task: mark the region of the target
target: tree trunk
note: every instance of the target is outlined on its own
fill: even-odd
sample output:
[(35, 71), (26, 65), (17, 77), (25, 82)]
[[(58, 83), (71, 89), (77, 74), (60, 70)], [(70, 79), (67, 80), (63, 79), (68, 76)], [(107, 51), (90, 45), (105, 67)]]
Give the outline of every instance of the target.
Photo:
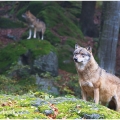
[(85, 36), (94, 37), (98, 37), (98, 30), (97, 26), (95, 26), (93, 19), (94, 21), (94, 15), (95, 9), (96, 1), (82, 1), (82, 8), (81, 12), (80, 21), (82, 31)]
[(120, 13), (120, 2), (118, 1), (104, 1), (103, 6), (104, 4), (104, 8), (103, 11), (104, 9), (103, 16), (101, 16), (105, 19), (103, 20), (102, 21), (102, 25), (100, 37), (100, 44), (98, 53), (99, 61), (100, 66), (109, 72), (115, 74), (116, 55), (116, 50), (118, 38), (119, 30)]

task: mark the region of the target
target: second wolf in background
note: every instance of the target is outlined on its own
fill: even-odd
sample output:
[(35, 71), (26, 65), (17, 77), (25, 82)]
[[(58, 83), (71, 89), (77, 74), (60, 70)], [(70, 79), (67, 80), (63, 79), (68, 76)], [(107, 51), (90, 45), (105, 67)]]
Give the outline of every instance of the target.
[(46, 28), (46, 26), (44, 22), (42, 21), (41, 21), (34, 16), (30, 11), (26, 11), (23, 15), (22, 13), (22, 17), (25, 18), (25, 19), (27, 22), (29, 26), (29, 37), (26, 39), (31, 39), (32, 34), (32, 30), (33, 28), (34, 32), (33, 38), (36, 38), (37, 34), (39, 34), (38, 37), (39, 39), (40, 33), (41, 31), (41, 39), (43, 40), (44, 39), (44, 35)]

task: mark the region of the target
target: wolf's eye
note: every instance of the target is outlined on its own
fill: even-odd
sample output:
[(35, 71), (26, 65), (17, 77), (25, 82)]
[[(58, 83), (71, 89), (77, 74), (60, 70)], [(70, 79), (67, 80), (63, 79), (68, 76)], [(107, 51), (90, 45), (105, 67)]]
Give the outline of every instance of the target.
[(82, 55), (81, 53), (82, 57), (85, 57), (85, 54), (82, 53)]
[(78, 55), (78, 53), (73, 53), (74, 55)]

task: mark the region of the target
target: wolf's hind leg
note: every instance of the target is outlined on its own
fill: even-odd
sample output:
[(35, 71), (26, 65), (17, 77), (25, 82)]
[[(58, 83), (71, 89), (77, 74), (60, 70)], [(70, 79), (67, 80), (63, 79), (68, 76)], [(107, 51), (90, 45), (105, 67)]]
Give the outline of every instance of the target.
[(30, 39), (32, 35), (32, 31), (33, 30), (29, 29), (29, 37), (26, 39)]
[(43, 29), (42, 28), (41, 35), (41, 40), (45, 39), (44, 38), (44, 34), (45, 30)]
[(33, 38), (36, 38), (36, 28), (34, 28), (34, 34)]
[(45, 39), (44, 38), (44, 35), (42, 31), (41, 33), (41, 40)]

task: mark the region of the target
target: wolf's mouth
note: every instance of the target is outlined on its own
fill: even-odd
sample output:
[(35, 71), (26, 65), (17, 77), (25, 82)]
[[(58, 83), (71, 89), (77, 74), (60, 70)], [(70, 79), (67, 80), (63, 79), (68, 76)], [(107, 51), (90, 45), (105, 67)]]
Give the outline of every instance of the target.
[(76, 58), (74, 61), (75, 63), (79, 63), (81, 66), (83, 63), (83, 61), (78, 61)]

